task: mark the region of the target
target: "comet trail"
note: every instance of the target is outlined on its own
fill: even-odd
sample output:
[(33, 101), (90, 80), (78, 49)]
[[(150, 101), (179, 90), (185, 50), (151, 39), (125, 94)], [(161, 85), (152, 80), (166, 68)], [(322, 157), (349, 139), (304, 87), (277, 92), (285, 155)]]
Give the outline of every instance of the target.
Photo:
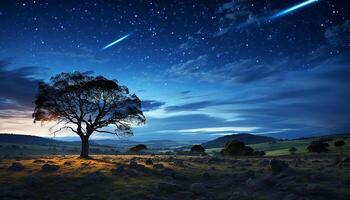
[(118, 39), (102, 48), (101, 50), (104, 50), (120, 42), (124, 40), (133, 34), (131, 33), (128, 34)]
[(283, 16), (289, 13), (299, 9), (303, 7), (311, 4), (314, 3), (318, 2), (320, 0), (309, 0), (304, 2), (282, 11), (281, 11), (277, 13), (271, 17), (269, 18), (271, 19), (275, 19), (279, 17)]

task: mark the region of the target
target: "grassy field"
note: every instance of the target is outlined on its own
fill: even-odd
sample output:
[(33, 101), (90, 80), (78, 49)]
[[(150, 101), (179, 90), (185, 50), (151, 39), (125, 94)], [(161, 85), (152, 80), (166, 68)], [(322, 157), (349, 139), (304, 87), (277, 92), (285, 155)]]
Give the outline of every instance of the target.
[[(307, 148), (310, 143), (316, 139), (309, 138), (311, 139), (288, 140), (272, 142), (255, 144), (249, 145), (247, 145), (251, 147), (255, 150), (261, 151), (265, 151), (267, 156), (283, 156), (290, 155), (289, 149), (293, 147), (295, 147), (297, 150), (296, 154), (304, 155), (308, 153), (308, 152)], [(326, 142), (330, 145), (328, 154), (350, 153), (350, 138), (345, 138), (341, 136), (342, 137), (334, 137), (332, 141)], [(345, 141), (346, 145), (342, 147), (336, 147), (334, 146), (334, 142), (338, 140), (342, 140)], [(221, 152), (219, 151), (223, 148), (213, 148), (211, 149), (207, 149), (206, 152), (210, 153), (208, 154), (213, 154), (213, 152)]]
[[(311, 200), (336, 199), (345, 200), (350, 194), (347, 186), (350, 180), (350, 167), (334, 165), (335, 156), (321, 156), (317, 158), (304, 158), (296, 163), (294, 159), (282, 158), (290, 167), (279, 173), (272, 172), (265, 158), (259, 158), (221, 159), (213, 157), (202, 157), (180, 156), (176, 157), (162, 156), (104, 155), (106, 156), (96, 155), (90, 160), (80, 159), (75, 156), (53, 156), (0, 158), (0, 199), (111, 199), (165, 200), (172, 199), (192, 200), (197, 199), (211, 199), (215, 200), (240, 199), (244, 200), (255, 199), (259, 200), (278, 199), (300, 199)], [(59, 166), (57, 170), (49, 172), (42, 169), (45, 164)], [(24, 169), (16, 170), (11, 170), (11, 164), (20, 162)]]

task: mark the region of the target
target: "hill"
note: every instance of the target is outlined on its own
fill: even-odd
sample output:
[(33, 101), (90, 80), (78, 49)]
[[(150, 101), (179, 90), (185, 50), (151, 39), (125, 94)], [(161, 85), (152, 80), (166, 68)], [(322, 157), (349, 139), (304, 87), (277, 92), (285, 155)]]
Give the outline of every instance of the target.
[(201, 145), (205, 147), (206, 148), (223, 148), (226, 142), (235, 140), (238, 141), (244, 142), (246, 144), (255, 144), (269, 142), (273, 142), (277, 140), (277, 139), (270, 137), (265, 136), (242, 133), (243, 134), (235, 134), (223, 136), (213, 140), (206, 142)]
[(61, 144), (66, 143), (62, 141), (58, 141), (53, 139), (36, 136), (28, 135), (10, 134), (5, 133), (1, 133), (0, 136), (0, 142), (7, 143), (26, 144), (35, 145), (39, 145), (46, 144), (44, 145), (51, 144)]

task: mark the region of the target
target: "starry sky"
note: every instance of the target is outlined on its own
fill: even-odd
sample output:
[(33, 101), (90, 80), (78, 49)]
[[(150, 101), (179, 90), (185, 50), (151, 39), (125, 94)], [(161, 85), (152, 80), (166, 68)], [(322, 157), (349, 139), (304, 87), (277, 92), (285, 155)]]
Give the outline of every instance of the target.
[[(288, 138), (350, 131), (350, 4), (344, 0), (320, 0), (278, 17), (278, 13), (304, 2), (303, 0), (268, 0), (256, 1), (244, 0), (222, 1), (181, 0), (175, 1), (150, 1), (74, 0), (70, 1), (56, 0), (45, 1), (37, 0), (26, 1), (2, 0), (0, 4), (0, 132), (6, 132), (49, 136), (49, 125), (32, 124), (33, 102), (38, 81), (46, 81), (56, 73), (79, 71), (118, 80), (120, 84), (125, 85), (143, 101), (143, 108), (147, 121), (145, 125), (134, 129), (135, 135), (132, 139), (139, 140), (169, 139), (174, 140), (206, 140), (229, 134), (242, 132)], [(103, 47), (125, 36), (129, 36), (109, 47)], [(95, 138), (116, 137), (96, 134)], [(71, 136), (68, 132), (60, 136)]]

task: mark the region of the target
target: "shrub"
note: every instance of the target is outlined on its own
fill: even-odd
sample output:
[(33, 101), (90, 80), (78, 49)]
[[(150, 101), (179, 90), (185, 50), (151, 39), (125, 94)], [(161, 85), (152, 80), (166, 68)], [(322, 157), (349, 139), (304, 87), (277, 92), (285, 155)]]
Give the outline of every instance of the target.
[(243, 142), (237, 141), (230, 141), (225, 144), (225, 149), (224, 147), (223, 153), (224, 155), (235, 156), (246, 156), (253, 155), (254, 150), (250, 147), (246, 146), (245, 145)]
[(307, 148), (309, 152), (314, 152), (318, 153), (327, 152), (329, 151), (328, 146), (329, 148), (329, 144), (327, 143), (317, 141), (313, 141)]
[(290, 154), (293, 155), (296, 153), (297, 149), (294, 147), (293, 147), (289, 149)]
[(139, 145), (136, 145), (130, 148), (130, 151), (135, 152), (139, 152), (143, 150), (147, 149), (146, 145), (142, 144), (137, 144)]
[(255, 151), (254, 154), (256, 156), (265, 156), (266, 154), (266, 152), (264, 151)]
[(340, 141), (336, 141), (334, 144), (335, 147), (341, 147), (345, 145), (346, 143), (342, 140), (338, 140)]
[(192, 146), (190, 151), (193, 153), (204, 153), (205, 152), (205, 148), (203, 146), (199, 145), (194, 145)]

